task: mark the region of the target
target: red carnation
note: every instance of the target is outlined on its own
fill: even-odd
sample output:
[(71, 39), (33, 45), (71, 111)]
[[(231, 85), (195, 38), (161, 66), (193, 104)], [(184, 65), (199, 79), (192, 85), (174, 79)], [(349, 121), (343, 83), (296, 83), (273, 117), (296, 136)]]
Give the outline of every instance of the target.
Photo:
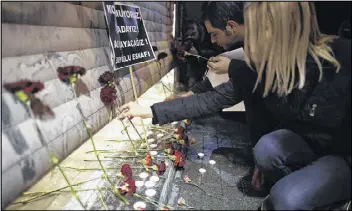
[(83, 76), (86, 72), (86, 69), (82, 67), (78, 66), (68, 66), (66, 67), (58, 67), (57, 72), (58, 72), (58, 76), (62, 82), (70, 84), (70, 79), (74, 74)]
[(108, 86), (106, 86), (102, 88), (100, 94), (100, 98), (101, 100), (106, 106), (111, 105), (113, 104), (117, 97), (116, 93), (117, 93), (116, 89), (112, 87)]
[(164, 174), (166, 170), (166, 166), (165, 161), (159, 161), (161, 162), (157, 164), (158, 169), (157, 173), (159, 176)]
[(136, 192), (136, 188), (135, 181), (136, 180), (130, 179), (126, 181), (125, 181), (121, 187), (120, 186), (119, 191), (123, 194), (129, 193), (127, 194), (130, 196), (131, 196)]
[(184, 133), (184, 128), (182, 126), (178, 126), (176, 130), (176, 133), (182, 137)]
[(18, 91), (23, 91), (27, 94), (29, 95), (34, 94), (40, 91), (44, 88), (44, 84), (41, 82), (34, 82), (27, 80), (19, 80), (21, 81), (10, 83), (8, 83), (4, 84), (4, 88), (8, 91), (12, 93), (16, 93)]
[(113, 73), (109, 71), (104, 72), (99, 78), (98, 81), (103, 85), (109, 84), (107, 83), (109, 82), (114, 82), (114, 79), (115, 77)]
[(132, 170), (130, 166), (131, 165), (125, 164), (123, 164), (121, 168), (121, 173), (124, 177), (124, 181), (126, 181), (130, 179), (132, 179)]

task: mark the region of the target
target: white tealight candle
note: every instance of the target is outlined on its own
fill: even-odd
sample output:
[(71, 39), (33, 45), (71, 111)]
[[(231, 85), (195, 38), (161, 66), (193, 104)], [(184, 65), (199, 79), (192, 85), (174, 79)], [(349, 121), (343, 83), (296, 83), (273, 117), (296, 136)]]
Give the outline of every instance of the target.
[(157, 155), (159, 153), (156, 151), (150, 151), (150, 154), (153, 156)]
[(142, 201), (137, 201), (133, 206), (135, 210), (144, 210), (146, 207), (146, 203)]
[(205, 157), (204, 156), (204, 153), (198, 153), (198, 157), (201, 158)]
[(158, 133), (160, 134), (157, 134), (157, 138), (160, 138), (164, 136), (162, 133)]
[(144, 179), (148, 177), (150, 175), (146, 172), (143, 172), (139, 174), (139, 177), (142, 179)]
[(156, 148), (157, 146), (157, 144), (152, 144), (151, 143), (150, 148)]
[(156, 195), (156, 190), (152, 189), (147, 189), (145, 192), (145, 193), (148, 197), (152, 197)]
[(148, 141), (147, 139), (148, 143), (152, 143), (156, 140), (154, 139), (148, 139)]
[(150, 181), (154, 182), (158, 182), (159, 181), (159, 177), (157, 176), (151, 176)]
[(140, 187), (144, 185), (144, 181), (136, 181), (135, 185), (138, 187)]
[(204, 173), (206, 172), (206, 169), (202, 168), (201, 169), (200, 167), (199, 172), (203, 174)]
[(146, 181), (144, 185), (145, 185), (145, 187), (149, 188), (155, 186), (155, 182), (151, 181)]
[(174, 121), (176, 122), (173, 122), (170, 124), (175, 125), (179, 122)]
[(212, 166), (213, 165), (217, 162), (214, 160), (209, 160), (209, 162)]

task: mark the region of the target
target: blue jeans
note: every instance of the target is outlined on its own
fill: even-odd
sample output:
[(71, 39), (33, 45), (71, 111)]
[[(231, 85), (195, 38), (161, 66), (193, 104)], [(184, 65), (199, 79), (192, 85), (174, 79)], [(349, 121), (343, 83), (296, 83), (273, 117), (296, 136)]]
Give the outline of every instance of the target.
[(262, 136), (254, 148), (254, 158), (259, 170), (264, 173), (265, 179), (269, 179), (274, 184), (270, 191), (270, 194), (266, 200), (271, 208), (277, 210), (311, 210), (315, 208), (331, 205), (342, 201), (351, 199), (351, 168), (348, 164), (342, 157), (330, 155), (321, 157), (317, 157), (304, 140), (298, 135), (291, 131), (281, 129)]

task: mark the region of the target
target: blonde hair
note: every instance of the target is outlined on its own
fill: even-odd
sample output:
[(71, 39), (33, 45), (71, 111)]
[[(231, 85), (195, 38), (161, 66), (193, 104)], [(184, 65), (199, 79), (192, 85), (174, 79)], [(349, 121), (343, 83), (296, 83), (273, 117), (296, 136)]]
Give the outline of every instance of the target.
[[(299, 78), (298, 88), (302, 88), (305, 84), (306, 68), (306, 62), (308, 54), (314, 59), (319, 69), (320, 73), (319, 82), (322, 78), (322, 65), (321, 58), (333, 64), (336, 68), (337, 73), (340, 68), (340, 64), (335, 58), (333, 53), (328, 44), (334, 37), (322, 34), (319, 29), (316, 17), (314, 6), (307, 2), (251, 2), (244, 15), (245, 23), (245, 43), (244, 48), (247, 56), (246, 61), (249, 66), (253, 64), (258, 74), (258, 78), (253, 91), (257, 88), (263, 77), (263, 73), (265, 70), (265, 84), (263, 97), (267, 96), (270, 91), (275, 92), (280, 96), (288, 95), (293, 89), (297, 87), (295, 83), (297, 77)], [(296, 68), (298, 68), (298, 77), (296, 74)]]

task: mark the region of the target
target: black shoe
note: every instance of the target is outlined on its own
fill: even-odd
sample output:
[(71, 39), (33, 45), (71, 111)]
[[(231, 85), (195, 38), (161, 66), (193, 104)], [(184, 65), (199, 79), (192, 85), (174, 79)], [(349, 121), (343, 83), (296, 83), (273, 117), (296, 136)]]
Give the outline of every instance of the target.
[(247, 175), (240, 179), (236, 186), (237, 186), (238, 190), (244, 194), (244, 195), (252, 197), (258, 197), (263, 198), (267, 196), (269, 194), (270, 190), (264, 183), (261, 188), (257, 188), (253, 187), (252, 182), (251, 184), (252, 177), (254, 170), (254, 168), (252, 168)]

